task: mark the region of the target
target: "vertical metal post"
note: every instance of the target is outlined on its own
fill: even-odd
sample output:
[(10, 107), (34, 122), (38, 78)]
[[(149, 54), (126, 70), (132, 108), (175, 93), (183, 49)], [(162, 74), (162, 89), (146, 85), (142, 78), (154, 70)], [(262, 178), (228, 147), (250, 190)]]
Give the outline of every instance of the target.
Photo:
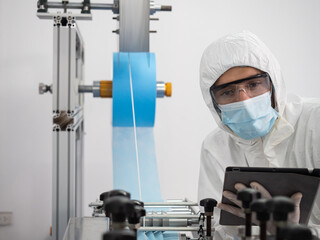
[(83, 97), (77, 91), (78, 85), (83, 84), (82, 76), (83, 58), (83, 46), (81, 37), (78, 31), (72, 16), (65, 18), (65, 24), (61, 24), (61, 17), (57, 16), (54, 25), (54, 60), (53, 83), (53, 181), (53, 197), (52, 220), (53, 240), (62, 240), (70, 217), (80, 217), (82, 214), (82, 207), (83, 149)]

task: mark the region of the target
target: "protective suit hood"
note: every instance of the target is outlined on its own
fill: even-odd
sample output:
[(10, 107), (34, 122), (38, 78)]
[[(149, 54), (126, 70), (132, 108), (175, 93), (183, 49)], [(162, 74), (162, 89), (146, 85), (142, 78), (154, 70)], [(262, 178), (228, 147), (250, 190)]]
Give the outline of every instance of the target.
[(257, 36), (252, 33), (247, 31), (242, 32), (228, 35), (219, 39), (208, 46), (203, 53), (200, 65), (200, 85), (204, 99), (219, 127), (231, 134), (232, 136), (240, 139), (240, 137), (235, 136), (229, 128), (223, 124), (213, 104), (210, 93), (210, 88), (217, 80), (220, 76), (232, 67), (243, 66), (247, 66), (256, 68), (269, 74), (271, 78), (275, 91), (274, 96), (276, 103), (276, 109), (282, 117), (286, 103), (286, 90), (279, 64), (275, 57), (267, 47)]

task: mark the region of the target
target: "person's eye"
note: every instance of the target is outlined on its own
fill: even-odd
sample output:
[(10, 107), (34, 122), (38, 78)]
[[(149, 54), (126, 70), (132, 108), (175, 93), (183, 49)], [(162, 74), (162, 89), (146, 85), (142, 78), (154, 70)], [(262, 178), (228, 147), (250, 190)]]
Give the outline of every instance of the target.
[(234, 90), (228, 89), (230, 90), (225, 90), (221, 91), (220, 95), (224, 97), (229, 97), (234, 95)]
[(249, 82), (247, 86), (248, 86), (249, 89), (254, 89), (258, 87), (260, 87), (258, 86), (262, 83), (259, 81), (252, 81), (254, 82)]

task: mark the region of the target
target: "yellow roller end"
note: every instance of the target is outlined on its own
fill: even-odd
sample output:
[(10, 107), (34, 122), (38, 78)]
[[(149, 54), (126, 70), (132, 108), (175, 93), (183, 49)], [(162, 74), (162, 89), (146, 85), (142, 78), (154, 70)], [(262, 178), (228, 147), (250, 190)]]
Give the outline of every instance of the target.
[(112, 81), (100, 81), (100, 97), (103, 98), (112, 98)]
[(172, 83), (168, 82), (169, 83), (165, 83), (165, 96), (170, 97), (172, 94)]

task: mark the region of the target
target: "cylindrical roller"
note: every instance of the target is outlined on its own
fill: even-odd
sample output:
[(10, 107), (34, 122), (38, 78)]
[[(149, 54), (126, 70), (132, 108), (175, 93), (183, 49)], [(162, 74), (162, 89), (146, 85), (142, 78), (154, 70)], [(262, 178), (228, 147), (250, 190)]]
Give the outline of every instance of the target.
[[(78, 90), (79, 93), (90, 93), (92, 92), (94, 97), (108, 98), (112, 98), (112, 89), (113, 89), (112, 85), (112, 81), (104, 80), (102, 81), (94, 81), (92, 86), (88, 85), (79, 85)], [(169, 81), (168, 83), (162, 82), (157, 82), (157, 97), (159, 98), (163, 98), (164, 96), (169, 97), (172, 95), (172, 85)]]
[(162, 226), (165, 227), (187, 227), (188, 225), (188, 219), (172, 219), (164, 218), (166, 219), (162, 219), (162, 224), (163, 222)]

